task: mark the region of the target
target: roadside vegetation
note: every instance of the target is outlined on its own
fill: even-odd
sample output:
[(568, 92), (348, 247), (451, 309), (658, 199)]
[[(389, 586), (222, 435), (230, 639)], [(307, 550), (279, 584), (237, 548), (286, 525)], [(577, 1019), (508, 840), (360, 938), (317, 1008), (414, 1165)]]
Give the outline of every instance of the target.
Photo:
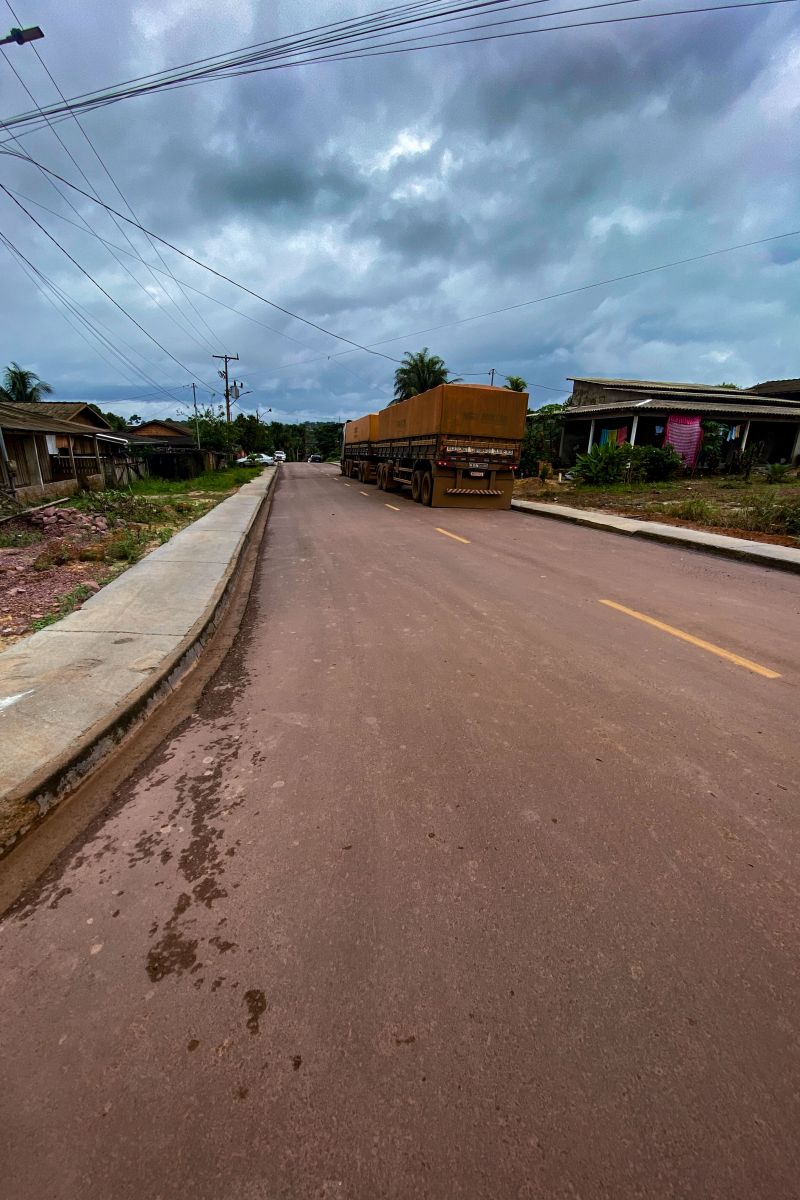
[(169, 540), (175, 533), (200, 517), (258, 473), (261, 469), (232, 468), (180, 481), (146, 479), (128, 489), (80, 493), (61, 504), (18, 515), (0, 525), (0, 649), (24, 635), (44, 628), (79, 608), (84, 601), (153, 549)]
[(550, 464), (557, 460), (564, 406), (555, 403), (537, 411), (537, 419), (528, 422), (522, 459), (523, 478), (514, 486), (517, 498), (559, 501), (577, 507), (600, 509), (640, 519), (653, 520), (793, 546), (800, 544), (800, 475), (787, 464), (761, 464), (765, 448), (756, 442), (745, 451), (725, 460), (725, 426), (705, 421), (703, 445), (695, 473), (687, 473), (678, 454), (670, 447), (607, 443), (594, 445), (589, 453), (579, 454), (574, 465), (567, 473)]

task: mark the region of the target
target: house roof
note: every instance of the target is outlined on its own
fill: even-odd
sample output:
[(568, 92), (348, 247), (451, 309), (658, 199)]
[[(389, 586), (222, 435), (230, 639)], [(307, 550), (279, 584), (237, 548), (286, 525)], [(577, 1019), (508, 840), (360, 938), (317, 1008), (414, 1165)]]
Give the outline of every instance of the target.
[(157, 434), (148, 434), (148, 428), (157, 429), (166, 429), (168, 434), (192, 438), (195, 434), (191, 425), (168, 418), (163, 419), (150, 419), (135, 427), (136, 436), (161, 436)]
[(795, 395), (800, 399), (800, 379), (788, 379), (767, 381), (753, 386), (750, 390), (756, 393), (786, 397), (786, 394)]
[(653, 396), (638, 400), (620, 400), (597, 404), (571, 405), (564, 409), (566, 417), (590, 420), (594, 417), (618, 414), (631, 415), (648, 412), (661, 413), (675, 411), (715, 417), (760, 418), (769, 417), (794, 419), (800, 421), (800, 404), (776, 402), (772, 404), (753, 403), (748, 393), (740, 392), (743, 403), (724, 403), (719, 395), (711, 399), (700, 396)]
[(101, 440), (124, 444), (127, 440), (124, 436), (114, 435), (101, 431), (96, 427), (57, 417), (48, 412), (49, 405), (0, 402), (0, 427), (12, 432), (47, 433), (55, 433), (70, 434), (74, 436), (96, 436)]
[(600, 386), (610, 391), (624, 391), (663, 395), (672, 395), (681, 394), (706, 397), (713, 399), (727, 399), (733, 396), (749, 396), (754, 403), (761, 405), (762, 397), (767, 400), (772, 399), (779, 403), (787, 402), (779, 395), (772, 395), (767, 389), (771, 386), (778, 388), (782, 385), (798, 382), (798, 402), (800, 402), (800, 381), (779, 381), (757, 385), (751, 389), (739, 389), (730, 387), (680, 382), (635, 380), (631, 379), (607, 379), (591, 377), (566, 377), (575, 383), (588, 383)]
[(595, 377), (567, 377), (570, 381), (595, 384), (609, 388), (636, 391), (661, 391), (703, 393), (721, 393), (725, 396), (743, 389), (738, 389), (720, 386), (671, 381), (653, 381), (630, 379), (610, 379)]
[(87, 402), (71, 402), (43, 401), (38, 403), (14, 402), (15, 406), (35, 414), (40, 413), (44, 410), (49, 414), (61, 420), (72, 421), (77, 421), (107, 430), (112, 428), (107, 420), (100, 414), (94, 411)]

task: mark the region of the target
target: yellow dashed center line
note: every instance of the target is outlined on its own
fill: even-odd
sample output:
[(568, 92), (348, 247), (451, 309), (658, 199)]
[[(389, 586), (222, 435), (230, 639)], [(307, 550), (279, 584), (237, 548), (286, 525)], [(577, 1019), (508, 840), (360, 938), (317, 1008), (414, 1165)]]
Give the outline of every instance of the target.
[(399, 512), (400, 510), (398, 507), (388, 503), (385, 503), (385, 507), (386, 507), (394, 511)]
[(435, 527), (436, 531), (450, 538), (465, 544), (470, 544), (469, 540), (439, 527)]
[(352, 485), (349, 483), (345, 482), (345, 484), (344, 485), (349, 487)]
[(689, 633), (669, 625), (657, 619), (607, 599), (600, 599), (599, 603), (634, 618), (675, 637), (768, 679), (776, 679), (781, 677), (779, 673), (765, 667), (714, 644), (699, 638)]
[(364, 496), (369, 497), (370, 493), (364, 491), (360, 491), (360, 494)]

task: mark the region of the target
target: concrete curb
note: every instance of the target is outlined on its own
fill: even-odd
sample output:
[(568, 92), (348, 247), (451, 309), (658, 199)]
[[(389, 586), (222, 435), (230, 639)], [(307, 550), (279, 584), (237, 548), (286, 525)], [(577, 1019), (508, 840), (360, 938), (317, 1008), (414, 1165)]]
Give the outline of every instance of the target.
[(238, 579), (242, 561), (256, 533), (262, 533), (266, 525), (279, 476), (276, 469), (249, 519), (203, 613), (175, 648), (165, 654), (146, 680), (86, 731), (70, 748), (69, 752), (47, 762), (20, 785), (0, 795), (0, 810), (18, 810), (25, 818), (11, 836), (0, 842), (0, 858), (17, 845), (22, 837), (38, 824), (50, 810), (77, 788), (129, 734), (150, 716), (172, 692), (186, 673), (192, 668), (222, 619)]
[(593, 510), (585, 512), (574, 509), (565, 510), (556, 505), (514, 500), (511, 508), (528, 516), (537, 516), (564, 521), (618, 535), (654, 541), (692, 551), (708, 553), (793, 573), (800, 573), (800, 550), (692, 530), (617, 516), (610, 517)]

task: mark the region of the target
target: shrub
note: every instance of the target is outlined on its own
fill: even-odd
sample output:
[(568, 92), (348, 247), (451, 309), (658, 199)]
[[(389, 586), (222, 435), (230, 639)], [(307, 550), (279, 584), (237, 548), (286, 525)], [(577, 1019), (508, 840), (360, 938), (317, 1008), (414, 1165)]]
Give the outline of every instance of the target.
[(126, 561), (134, 564), (141, 556), (144, 542), (144, 538), (139, 531), (125, 530), (110, 541), (105, 552), (105, 557), (112, 561)]
[(677, 476), (682, 466), (682, 460), (676, 450), (670, 445), (662, 447), (642, 445), (631, 447), (629, 456), (631, 464), (633, 478), (649, 482), (661, 482), (669, 480)]
[(53, 539), (34, 561), (32, 565), (34, 570), (41, 571), (47, 570), (76, 560), (78, 556), (78, 548), (72, 544), (62, 539)]
[(785, 534), (795, 537), (800, 536), (800, 500), (781, 501), (773, 495), (754, 496), (752, 501), (740, 509), (737, 523), (741, 528), (755, 531)]
[(551, 473), (552, 469), (549, 463), (544, 462), (540, 465), (539, 472), (539, 478), (543, 483), (547, 481)]
[(604, 443), (606, 444), (595, 444), (587, 454), (578, 454), (573, 473), (578, 482), (584, 485), (605, 486), (617, 483), (622, 480), (632, 449), (629, 444)]
[(788, 464), (774, 463), (767, 466), (766, 477), (766, 483), (774, 485), (785, 481), (788, 475), (790, 468)]

